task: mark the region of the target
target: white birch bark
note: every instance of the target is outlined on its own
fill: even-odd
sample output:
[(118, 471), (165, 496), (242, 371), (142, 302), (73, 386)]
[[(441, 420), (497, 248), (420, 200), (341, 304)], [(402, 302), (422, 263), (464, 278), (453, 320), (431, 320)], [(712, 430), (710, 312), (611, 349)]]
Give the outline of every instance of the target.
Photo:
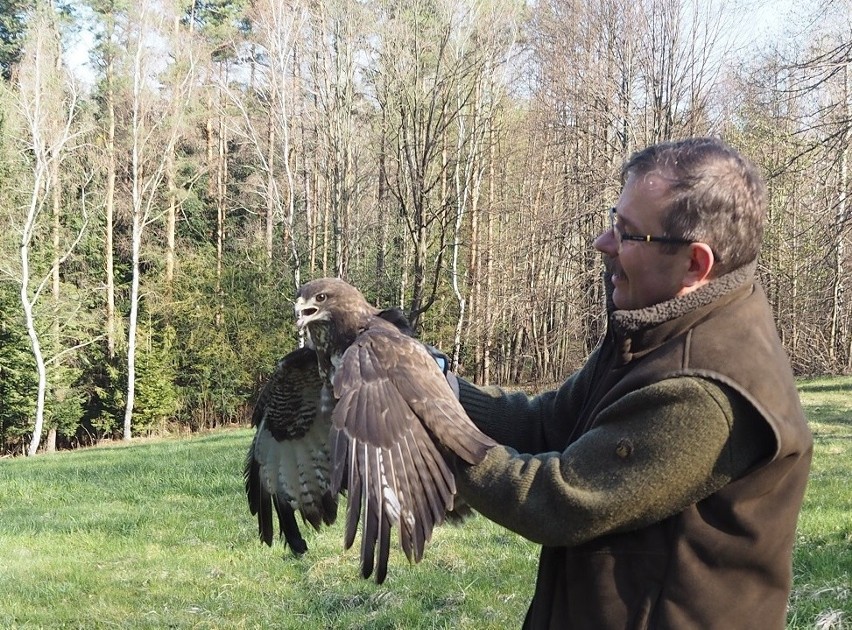
[[(140, 296), (140, 262), (145, 226), (161, 217), (153, 213), (162, 192), (160, 188), (165, 177), (168, 158), (173, 152), (175, 144), (183, 127), (182, 119), (187, 108), (170, 106), (171, 115), (163, 116), (153, 112), (153, 96), (148, 89), (152, 71), (149, 56), (161, 54), (148, 43), (153, 35), (169, 32), (170, 16), (163, 12), (156, 13), (149, 2), (137, 6), (135, 30), (129, 51), (132, 56), (131, 139), (131, 280), (130, 309), (128, 321), (127, 392), (123, 424), (123, 438), (126, 442), (132, 438), (132, 421), (136, 382), (135, 367)], [(191, 97), (195, 67), (191, 45), (173, 43), (187, 55), (185, 73), (174, 82), (172, 97), (187, 103)]]
[(21, 231), (20, 249), (20, 301), (37, 373), (37, 394), (33, 431), (26, 453), (31, 456), (37, 454), (44, 425), (45, 397), (47, 389), (47, 365), (39, 335), (35, 307), (45, 287), (49, 285), (58, 269), (79, 241), (85, 226), (85, 221), (77, 238), (62, 256), (59, 251), (54, 252), (51, 267), (41, 279), (34, 279), (31, 259), (34, 237), (43, 210), (52, 197), (52, 189), (57, 185), (56, 174), (60, 171), (56, 162), (63, 158), (67, 145), (75, 135), (72, 129), (77, 100), (74, 85), (58, 61), (60, 52), (52, 10), (46, 7), (35, 14), (25, 49), (21, 75), (19, 109), (25, 123), (26, 136), (23, 153), (30, 156), (32, 168), (25, 219)]

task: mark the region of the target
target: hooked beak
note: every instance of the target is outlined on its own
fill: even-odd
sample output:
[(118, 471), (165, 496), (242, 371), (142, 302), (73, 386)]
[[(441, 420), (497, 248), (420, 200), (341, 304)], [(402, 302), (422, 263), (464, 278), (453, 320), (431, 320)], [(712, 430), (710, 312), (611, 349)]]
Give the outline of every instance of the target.
[(301, 311), (297, 310), (297, 319), (296, 324), (299, 329), (303, 328), (311, 321), (312, 317), (317, 311), (315, 308), (308, 308)]
[(305, 326), (315, 319), (319, 310), (317, 307), (300, 297), (295, 303), (296, 326), (301, 330), (305, 328)]

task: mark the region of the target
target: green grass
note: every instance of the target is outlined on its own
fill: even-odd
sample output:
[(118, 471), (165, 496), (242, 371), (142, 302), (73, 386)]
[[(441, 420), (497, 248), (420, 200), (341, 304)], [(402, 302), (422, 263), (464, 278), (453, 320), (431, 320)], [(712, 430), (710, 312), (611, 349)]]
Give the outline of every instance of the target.
[(258, 542), (256, 522), (247, 510), (242, 484), (242, 462), (253, 432), (236, 429), (191, 438), (148, 441), (0, 462), (0, 627), (258, 628), (500, 628), (520, 626), (531, 591), (538, 549), (480, 517), (461, 527), (438, 528), (421, 564), (411, 567), (400, 553), (393, 552), (387, 581), (381, 586), (359, 578), (357, 548), (343, 553), (341, 523), (316, 534), (306, 530), (310, 552), (299, 560), (278, 543), (271, 549)]
[(838, 630), (852, 628), (852, 377), (833, 377), (800, 382), (799, 388), (803, 406), (814, 435), (814, 458), (798, 529), (798, 539), (794, 557), (794, 585), (788, 618), (790, 628), (816, 628), (820, 630)]
[[(142, 441), (33, 458), (0, 460), (0, 627), (133, 628), (519, 628), (533, 587), (538, 548), (479, 517), (460, 527), (438, 528), (421, 564), (412, 566), (394, 549), (386, 584), (379, 586), (359, 578), (357, 548), (343, 553), (340, 523), (319, 533), (305, 531), (311, 550), (298, 560), (279, 544), (270, 549), (258, 543), (255, 520), (248, 513), (242, 489), (242, 462), (252, 434), (249, 430), (230, 430), (189, 438)], [(802, 398), (815, 435), (815, 459), (800, 524), (794, 563), (795, 578), (788, 628), (830, 630), (852, 626), (852, 378), (834, 378), (801, 382)]]

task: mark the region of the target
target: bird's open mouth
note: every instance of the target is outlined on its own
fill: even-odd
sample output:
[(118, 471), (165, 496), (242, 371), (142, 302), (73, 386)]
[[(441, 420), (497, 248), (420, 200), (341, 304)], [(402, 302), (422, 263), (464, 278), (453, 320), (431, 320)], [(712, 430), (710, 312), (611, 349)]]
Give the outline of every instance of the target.
[(301, 329), (305, 327), (309, 322), (313, 321), (314, 316), (319, 312), (319, 309), (315, 307), (310, 307), (302, 309), (297, 309), (296, 313), (297, 319), (296, 323), (297, 327)]

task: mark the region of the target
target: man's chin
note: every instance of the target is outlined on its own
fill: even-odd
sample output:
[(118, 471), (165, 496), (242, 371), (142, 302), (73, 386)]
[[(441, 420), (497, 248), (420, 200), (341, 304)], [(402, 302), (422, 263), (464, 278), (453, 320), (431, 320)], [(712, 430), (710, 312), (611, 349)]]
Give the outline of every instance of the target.
[(622, 291), (620, 291), (618, 287), (615, 287), (612, 294), (612, 303), (616, 310), (629, 310), (630, 308), (629, 302), (626, 301), (626, 297)]

